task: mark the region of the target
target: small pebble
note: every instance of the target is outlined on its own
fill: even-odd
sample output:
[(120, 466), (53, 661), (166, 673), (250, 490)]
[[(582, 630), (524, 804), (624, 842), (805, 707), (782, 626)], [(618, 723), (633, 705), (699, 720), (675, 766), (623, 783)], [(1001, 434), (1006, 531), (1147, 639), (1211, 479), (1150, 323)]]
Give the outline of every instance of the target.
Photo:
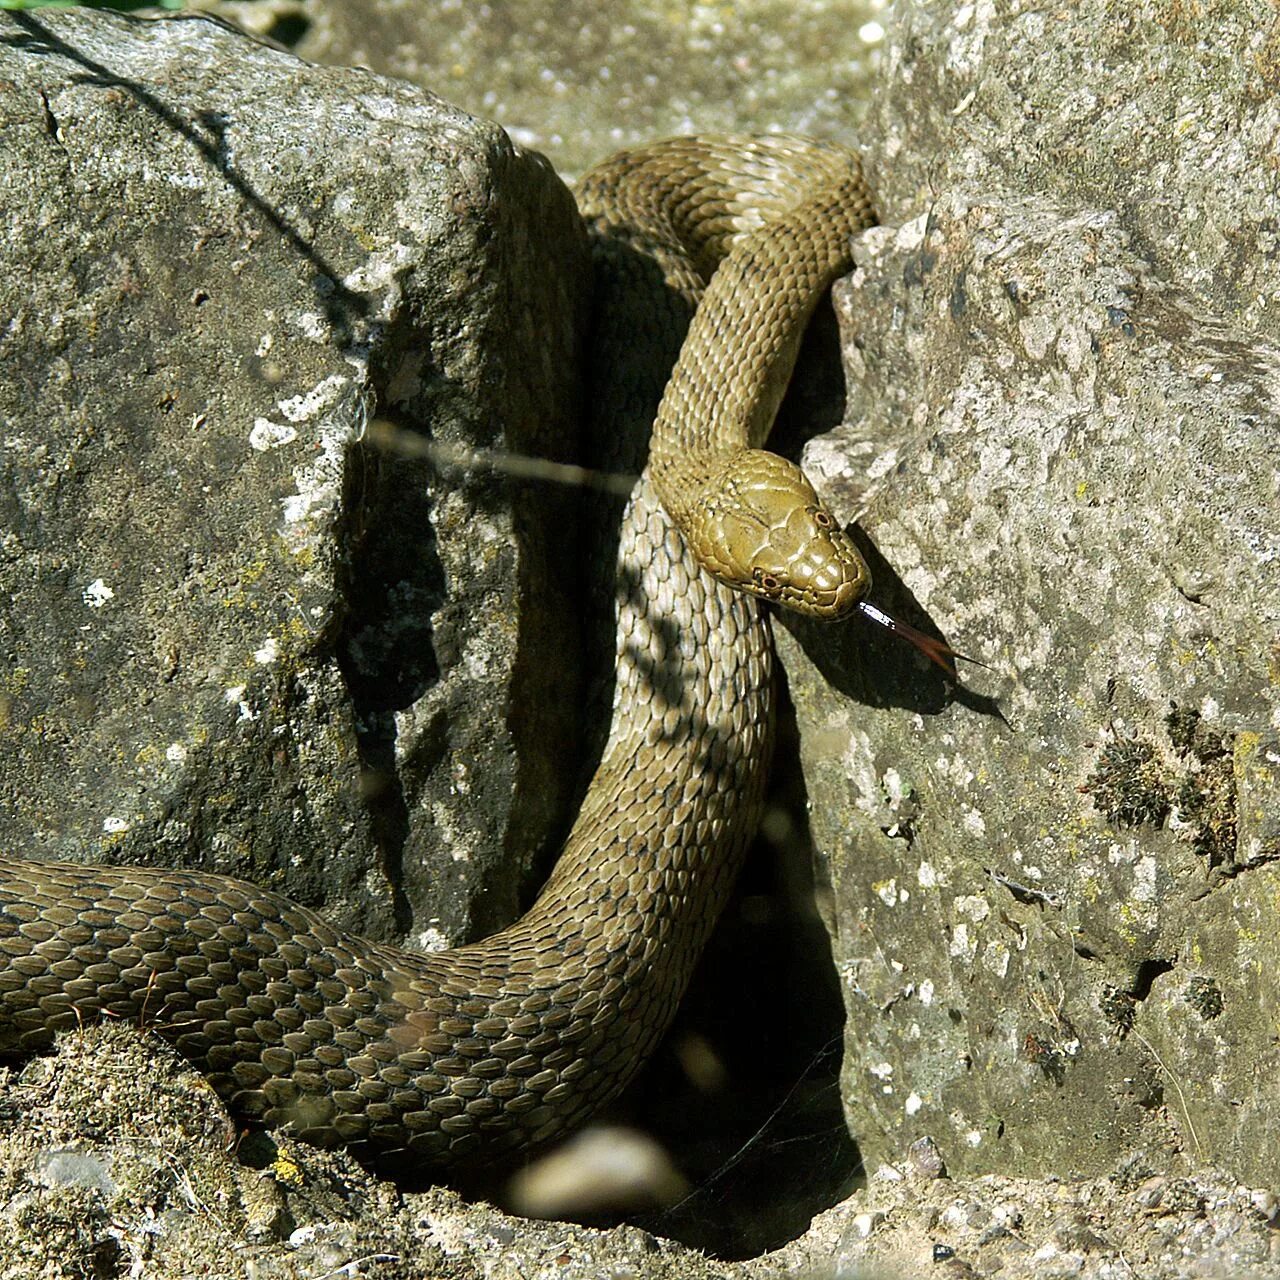
[(925, 1136), (912, 1143), (907, 1151), (911, 1170), (920, 1179), (932, 1180), (944, 1177), (946, 1173), (946, 1166), (940, 1151), (932, 1138)]
[(538, 1218), (571, 1218), (604, 1213), (642, 1211), (672, 1204), (687, 1192), (687, 1183), (658, 1142), (641, 1133), (618, 1126), (597, 1126), (581, 1132), (519, 1172), (512, 1180), (510, 1188), (512, 1208), (523, 1216)]

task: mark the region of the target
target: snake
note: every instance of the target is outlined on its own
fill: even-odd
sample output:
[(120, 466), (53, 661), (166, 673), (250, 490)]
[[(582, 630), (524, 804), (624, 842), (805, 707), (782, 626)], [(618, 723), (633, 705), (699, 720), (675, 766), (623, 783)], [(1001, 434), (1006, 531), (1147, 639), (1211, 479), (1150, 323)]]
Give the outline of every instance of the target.
[[(232, 878), (196, 871), (0, 858), (0, 1052), (12, 1057), (47, 1049), (55, 1035), (103, 1018), (126, 1019), (155, 1031), (201, 1071), (237, 1117), (323, 1147), (344, 1147), (373, 1166), (446, 1169), (493, 1161), (568, 1133), (626, 1086), (668, 1027), (760, 819), (774, 723), (770, 603), (820, 617), (841, 618), (866, 596), (870, 580), (865, 561), (796, 465), (763, 449), (811, 312), (833, 280), (851, 267), (850, 237), (875, 219), (857, 153), (837, 143), (769, 136), (671, 139), (622, 151), (585, 175), (576, 194), (592, 243), (596, 281), (591, 397), (606, 439), (616, 420), (641, 415), (652, 423), (646, 464), (624, 506), (612, 566), (615, 665), (608, 735), (576, 818), (545, 885), (523, 917), (486, 939), (434, 953), (416, 953), (344, 932), (286, 896)], [(656, 350), (669, 362), (656, 376), (644, 366)]]

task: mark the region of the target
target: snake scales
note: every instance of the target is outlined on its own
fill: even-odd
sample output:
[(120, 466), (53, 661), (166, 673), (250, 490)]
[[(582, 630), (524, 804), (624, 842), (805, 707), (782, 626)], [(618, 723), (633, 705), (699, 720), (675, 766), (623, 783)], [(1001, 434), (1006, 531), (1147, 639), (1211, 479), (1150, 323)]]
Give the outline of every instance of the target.
[[(0, 1050), (20, 1053), (48, 1045), (52, 1035), (104, 1014), (152, 1026), (200, 1069), (240, 1116), (375, 1160), (433, 1166), (492, 1157), (568, 1130), (623, 1087), (666, 1029), (756, 826), (773, 731), (769, 621), (752, 594), (826, 615), (843, 613), (866, 591), (866, 568), (795, 466), (757, 449), (771, 426), (807, 317), (829, 282), (848, 265), (849, 235), (872, 220), (858, 159), (839, 146), (776, 138), (675, 140), (620, 154), (587, 175), (578, 190), (603, 282), (596, 340), (618, 363), (594, 396), (617, 416), (653, 411), (640, 361), (678, 342), (687, 309), (703, 295), (654, 424), (648, 467), (626, 506), (619, 543), (615, 700), (606, 750), (552, 876), (530, 911), (496, 936), (442, 953), (419, 955), (345, 934), (281, 895), (211, 874), (0, 859)], [(637, 318), (627, 291), (657, 264), (669, 290)]]

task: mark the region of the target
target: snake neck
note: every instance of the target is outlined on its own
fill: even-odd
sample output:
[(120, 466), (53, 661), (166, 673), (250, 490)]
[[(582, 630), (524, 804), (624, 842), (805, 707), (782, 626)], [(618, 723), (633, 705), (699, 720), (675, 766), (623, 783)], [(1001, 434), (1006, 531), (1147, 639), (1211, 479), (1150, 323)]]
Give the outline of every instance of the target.
[(648, 476), (641, 479), (626, 508), (619, 547), (616, 608), (616, 672), (609, 736), (589, 792), (552, 875), (526, 920), (554, 920), (573, 902), (572, 917), (596, 914), (586, 947), (599, 956), (635, 948), (637, 939), (652, 934), (689, 962), (632, 972), (630, 982), (662, 985), (665, 999), (675, 1000), (729, 890), (758, 821), (773, 738), (773, 653), (768, 619), (755, 601), (723, 586), (701, 570), (658, 501)]
[[(817, 304), (833, 281), (852, 267), (850, 236), (874, 219), (859, 168), (851, 167), (844, 179), (798, 202), (789, 212), (761, 228), (738, 236), (709, 283), (682, 346), (680, 358), (662, 396), (651, 438), (649, 463), (656, 494), (687, 537), (693, 514), (739, 465), (744, 451), (758, 449), (769, 434), (792, 373), (804, 333)], [(726, 349), (726, 335), (746, 335), (741, 348)]]

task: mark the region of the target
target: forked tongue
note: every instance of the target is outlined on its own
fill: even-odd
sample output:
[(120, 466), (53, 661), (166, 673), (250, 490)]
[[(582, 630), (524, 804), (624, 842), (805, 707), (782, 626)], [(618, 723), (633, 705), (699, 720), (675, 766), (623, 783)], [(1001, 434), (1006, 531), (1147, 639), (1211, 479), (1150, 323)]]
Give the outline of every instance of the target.
[(982, 667), (988, 665), (955, 650), (944, 642), (892, 617), (867, 601), (861, 599), (856, 606), (865, 618), (903, 637), (934, 663), (940, 667), (954, 680), (959, 680), (954, 660), (958, 658)]

